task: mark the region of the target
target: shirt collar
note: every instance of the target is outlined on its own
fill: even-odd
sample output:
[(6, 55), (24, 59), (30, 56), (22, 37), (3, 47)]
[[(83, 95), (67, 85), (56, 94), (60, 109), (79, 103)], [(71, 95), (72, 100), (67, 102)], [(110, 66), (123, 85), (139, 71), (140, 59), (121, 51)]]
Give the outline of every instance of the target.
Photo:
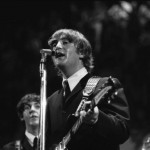
[(68, 80), (68, 82), (71, 92), (74, 88), (85, 75), (88, 74), (88, 73), (85, 67), (82, 68), (75, 73), (67, 79), (63, 78), (63, 82), (66, 80)]
[(33, 143), (34, 139), (36, 136), (34, 136), (34, 135), (30, 133), (29, 133), (26, 129), (25, 134), (27, 137), (29, 142), (33, 147)]

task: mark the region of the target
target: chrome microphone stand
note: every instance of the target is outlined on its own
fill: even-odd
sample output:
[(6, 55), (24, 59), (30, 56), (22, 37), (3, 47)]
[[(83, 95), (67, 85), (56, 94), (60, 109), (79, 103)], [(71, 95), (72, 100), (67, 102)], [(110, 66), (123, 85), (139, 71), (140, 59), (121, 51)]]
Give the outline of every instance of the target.
[(46, 62), (47, 54), (47, 53), (42, 52), (42, 51), (41, 49), (41, 54), (40, 69), (41, 82), (40, 97), (41, 95), (40, 100), (40, 127), (39, 132), (40, 142), (38, 142), (39, 144), (39, 150), (45, 150), (45, 136), (46, 120), (46, 112), (47, 98), (46, 94), (47, 78), (47, 74), (45, 62)]

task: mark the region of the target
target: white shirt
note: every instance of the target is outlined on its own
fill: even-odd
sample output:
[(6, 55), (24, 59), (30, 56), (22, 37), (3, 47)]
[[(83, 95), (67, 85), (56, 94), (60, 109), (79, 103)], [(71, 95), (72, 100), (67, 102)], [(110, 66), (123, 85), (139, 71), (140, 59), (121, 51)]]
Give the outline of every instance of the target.
[(26, 130), (25, 133), (26, 137), (27, 135), (28, 140), (32, 147), (33, 147), (33, 143), (34, 139), (36, 136), (34, 136), (34, 135), (30, 133)]
[(74, 89), (74, 88), (84, 76), (88, 74), (88, 73), (85, 67), (82, 68), (75, 73), (67, 79), (63, 78), (63, 80), (62, 84), (63, 86), (63, 82), (66, 80), (67, 80), (71, 91)]

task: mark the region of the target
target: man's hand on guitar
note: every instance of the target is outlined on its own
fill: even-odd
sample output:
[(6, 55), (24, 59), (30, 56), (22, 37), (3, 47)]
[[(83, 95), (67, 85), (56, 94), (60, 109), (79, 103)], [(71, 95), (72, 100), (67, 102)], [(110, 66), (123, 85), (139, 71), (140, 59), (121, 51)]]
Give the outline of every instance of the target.
[[(90, 109), (91, 108), (80, 111), (80, 116), (83, 117), (83, 122), (87, 123), (88, 124), (95, 124), (97, 122), (99, 114), (99, 110), (97, 106), (95, 106), (92, 110)], [(87, 104), (85, 104), (87, 107), (88, 108), (89, 104), (90, 106), (91, 101), (84, 102)]]

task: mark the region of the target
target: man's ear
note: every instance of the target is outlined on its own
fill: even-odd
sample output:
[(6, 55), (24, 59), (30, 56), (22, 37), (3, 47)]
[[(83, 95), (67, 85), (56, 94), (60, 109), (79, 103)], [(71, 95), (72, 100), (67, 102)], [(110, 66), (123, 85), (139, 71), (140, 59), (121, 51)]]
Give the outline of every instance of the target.
[(19, 118), (21, 119), (19, 120), (24, 121), (24, 118), (22, 117)]
[(20, 121), (24, 121), (23, 115), (19, 115)]
[(84, 56), (80, 51), (79, 56), (79, 58), (82, 59), (84, 58)]

